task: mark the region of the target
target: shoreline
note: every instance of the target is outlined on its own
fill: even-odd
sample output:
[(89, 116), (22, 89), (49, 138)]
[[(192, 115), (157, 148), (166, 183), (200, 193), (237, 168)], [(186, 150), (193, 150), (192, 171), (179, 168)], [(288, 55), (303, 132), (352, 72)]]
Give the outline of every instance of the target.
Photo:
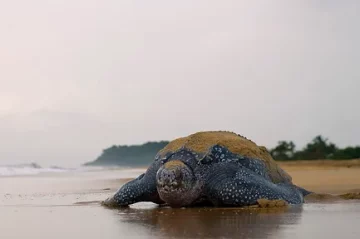
[[(86, 238), (90, 239), (105, 238), (149, 238), (153, 239), (166, 238), (231, 238), (235, 235), (242, 238), (289, 238), (297, 235), (301, 238), (323, 237), (328, 238), (333, 236), (351, 238), (360, 232), (356, 224), (360, 210), (360, 200), (347, 200), (343, 202), (311, 202), (298, 206), (286, 208), (259, 210), (252, 210), (241, 208), (196, 208), (176, 209), (164, 207), (159, 207), (154, 203), (141, 202), (122, 209), (110, 209), (100, 206), (100, 202), (109, 197), (125, 183), (145, 171), (145, 167), (131, 170), (115, 169), (74, 173), (46, 174), (10, 177), (0, 177), (0, 203), (2, 232), (3, 238), (52, 238), (56, 239), (71, 238)], [(310, 163), (312, 167), (308, 169), (309, 164), (303, 162), (301, 166), (287, 165), (281, 165), (292, 177), (295, 184), (318, 193), (326, 193), (339, 194), (360, 190), (360, 167), (325, 167), (319, 164)], [(328, 234), (329, 225), (336, 226), (337, 230)]]
[(344, 168), (359, 167), (360, 169), (360, 159), (342, 160), (332, 160), (328, 159), (330, 160), (306, 160), (280, 161), (276, 161), (281, 167), (288, 168), (307, 168), (305, 169), (312, 168), (339, 168), (346, 167)]

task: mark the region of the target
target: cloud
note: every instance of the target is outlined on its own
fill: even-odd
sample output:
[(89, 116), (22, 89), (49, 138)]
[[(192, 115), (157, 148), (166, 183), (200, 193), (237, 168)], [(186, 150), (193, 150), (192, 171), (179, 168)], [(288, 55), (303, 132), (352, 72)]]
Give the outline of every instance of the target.
[[(110, 144), (137, 143), (149, 140), (170, 139), (200, 130), (228, 129), (243, 134), (262, 144), (272, 146), (280, 139), (294, 140), (300, 147), (317, 134), (322, 134), (340, 145), (359, 144), (359, 126), (360, 114), (355, 110), (360, 73), (357, 63), (360, 55), (360, 31), (357, 26), (359, 6), (356, 1), (304, 1), (300, 2), (278, 1), (274, 2), (264, 1), (185, 1), (177, 2), (159, 1), (89, 1), (77, 0), (72, 2), (35, 0), (30, 3), (18, 0), (9, 2), (0, 10), (0, 26), (3, 31), (0, 47), (0, 114), (13, 114), (22, 121), (13, 120), (13, 128), (8, 128), (5, 123), (0, 125), (0, 130), (18, 135), (11, 140), (0, 138), (0, 143), (6, 146), (0, 152), (7, 151), (7, 158), (12, 158), (13, 149), (19, 149), (16, 158), (25, 158), (29, 150), (20, 139), (26, 134), (26, 140), (33, 139), (33, 152), (44, 161), (50, 160), (59, 148), (67, 155), (56, 156), (70, 162), (89, 157)], [(30, 133), (31, 128), (41, 128), (43, 133)], [(14, 133), (18, 127), (25, 130), (20, 134)], [(50, 110), (44, 115), (38, 116), (43, 109)], [(58, 125), (61, 130), (57, 130), (51, 125)], [(67, 138), (78, 139), (70, 143)]]

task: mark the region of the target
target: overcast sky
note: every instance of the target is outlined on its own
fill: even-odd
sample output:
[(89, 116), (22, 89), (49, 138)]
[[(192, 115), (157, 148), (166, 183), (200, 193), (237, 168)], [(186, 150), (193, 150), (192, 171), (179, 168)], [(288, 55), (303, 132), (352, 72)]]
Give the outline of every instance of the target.
[(0, 165), (25, 162), (37, 162), (43, 165), (77, 165), (96, 158), (103, 148), (116, 144), (136, 144), (151, 140), (171, 139), (202, 130), (230, 130), (244, 135), (262, 145), (272, 147), (280, 140), (293, 140), (300, 149), (315, 136), (321, 133), (339, 146), (360, 145), (360, 113), (359, 100), (360, 78), (360, 4), (358, 0), (340, 1), (331, 0), (273, 1), (238, 1), (184, 0), (180, 1), (112, 0), (13, 0), (0, 3)]

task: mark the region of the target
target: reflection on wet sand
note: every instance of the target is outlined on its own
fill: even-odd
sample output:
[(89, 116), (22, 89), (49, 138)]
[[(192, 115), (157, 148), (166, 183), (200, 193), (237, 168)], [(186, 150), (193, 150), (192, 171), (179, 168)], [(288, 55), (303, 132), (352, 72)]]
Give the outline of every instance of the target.
[(127, 223), (141, 227), (148, 229), (151, 234), (161, 237), (170, 238), (221, 238), (227, 237), (234, 238), (264, 238), (270, 235), (276, 236), (277, 233), (281, 231), (281, 226), (286, 225), (297, 224), (301, 218), (302, 206), (291, 207), (268, 209), (251, 209), (229, 208), (196, 208), (178, 209), (166, 208), (138, 209), (134, 208), (120, 209), (118, 213), (122, 223)]

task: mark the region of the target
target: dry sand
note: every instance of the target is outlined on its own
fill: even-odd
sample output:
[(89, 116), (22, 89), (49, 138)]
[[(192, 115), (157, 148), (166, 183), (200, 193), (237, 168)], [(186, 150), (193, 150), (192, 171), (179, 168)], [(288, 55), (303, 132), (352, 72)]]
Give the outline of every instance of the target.
[[(350, 200), (342, 202), (328, 203), (308, 203), (303, 205), (277, 209), (255, 210), (234, 208), (222, 209), (182, 209), (160, 208), (150, 203), (139, 203), (129, 208), (116, 210), (107, 209), (100, 206), (99, 201), (104, 199), (110, 195), (125, 182), (141, 173), (143, 169), (130, 171), (112, 170), (90, 172), (59, 174), (52, 174), (22, 177), (10, 177), (0, 178), (0, 232), (1, 238), (62, 238), (85, 238), (89, 239), (98, 238), (239, 238), (360, 238), (360, 200)], [(282, 167), (292, 176), (295, 183), (308, 189), (323, 193), (333, 193), (360, 192), (360, 168), (358, 162), (311, 162), (302, 161), (294, 163), (280, 163)]]
[(280, 163), (281, 167), (291, 175), (295, 184), (314, 192), (321, 193), (342, 194), (350, 192), (360, 192), (360, 160), (346, 160), (342, 161), (322, 160), (318, 160), (314, 161), (307, 161), (285, 162)]

